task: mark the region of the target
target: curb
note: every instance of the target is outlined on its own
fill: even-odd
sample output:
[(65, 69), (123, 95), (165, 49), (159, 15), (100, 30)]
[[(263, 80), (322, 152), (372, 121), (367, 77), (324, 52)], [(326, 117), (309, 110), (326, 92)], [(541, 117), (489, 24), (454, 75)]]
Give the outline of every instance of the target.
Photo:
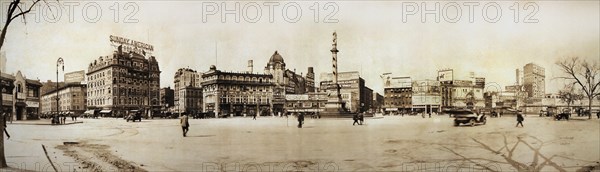
[(57, 124), (41, 123), (18, 123), (20, 122), (12, 123), (7, 123), (7, 125), (53, 125), (60, 126), (64, 125), (79, 124), (84, 122), (82, 121), (78, 121), (76, 122), (61, 124)]

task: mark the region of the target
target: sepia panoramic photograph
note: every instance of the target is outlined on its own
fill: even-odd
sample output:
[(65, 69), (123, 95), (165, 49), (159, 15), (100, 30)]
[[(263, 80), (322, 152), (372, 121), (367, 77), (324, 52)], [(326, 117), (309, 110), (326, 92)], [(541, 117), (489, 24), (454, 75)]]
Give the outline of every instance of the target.
[(536, 172), (559, 171), (600, 171), (600, 0), (575, 0), (522, 1), (518, 0), (476, 1), (344, 0), (340, 1), (164, 0), (0, 0), (0, 127), (0, 171), (250, 171), (263, 172), (285, 171), (529, 171)]

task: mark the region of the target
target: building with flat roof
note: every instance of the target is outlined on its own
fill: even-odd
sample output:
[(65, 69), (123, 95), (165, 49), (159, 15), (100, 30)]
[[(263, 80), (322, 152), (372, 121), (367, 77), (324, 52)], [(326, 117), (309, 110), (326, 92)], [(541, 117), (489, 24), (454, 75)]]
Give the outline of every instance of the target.
[(283, 113), (283, 104), (278, 108), (274, 108), (273, 97), (278, 92), (274, 92), (275, 85), (273, 82), (273, 75), (269, 74), (259, 74), (244, 72), (226, 72), (218, 70), (213, 64), (209, 70), (202, 75), (202, 94), (203, 98), (202, 105), (202, 109), (209, 114), (213, 114), (218, 117), (229, 116), (241, 116), (252, 115), (265, 116)]
[[(53, 114), (70, 115), (79, 115), (83, 114), (86, 110), (86, 106), (87, 104), (86, 99), (87, 93), (86, 89), (87, 85), (79, 83), (69, 83), (57, 89), (52, 90), (42, 95), (41, 102), (41, 115), (48, 116)], [(59, 101), (58, 108), (57, 110), (57, 91), (59, 96), (58, 103)]]
[(412, 107), (413, 111), (424, 112), (439, 112), (441, 105), (441, 85), (439, 81), (433, 80), (416, 80), (418, 81), (413, 81), (412, 86)]
[(165, 88), (161, 88), (159, 93), (160, 97), (160, 105), (162, 109), (162, 111), (167, 111), (167, 110), (175, 105), (174, 102), (174, 90), (169, 87), (163, 87)]
[(412, 81), (411, 77), (393, 77), (385, 74), (384, 78), (384, 103), (383, 107), (386, 114), (392, 113), (396, 114), (401, 113), (407, 113), (412, 110), (412, 92), (413, 90), (412, 85)]
[(175, 73), (174, 80), (174, 98), (175, 112), (184, 112), (196, 114), (197, 113), (202, 112), (202, 91), (201, 87), (202, 79), (202, 74), (194, 70), (187, 68), (181, 68)]
[[(353, 113), (362, 112), (366, 112), (370, 108), (373, 97), (372, 89), (366, 87), (364, 79), (360, 77), (359, 72), (355, 71), (349, 72), (338, 72), (338, 83), (340, 87), (340, 92), (342, 100), (345, 104), (345, 108)], [(334, 77), (332, 73), (322, 73), (320, 77), (321, 80), (320, 85), (320, 89), (323, 90), (332, 91), (332, 89), (327, 89), (332, 87)], [(332, 94), (330, 91), (328, 94)]]
[(529, 98), (536, 98), (541, 100), (545, 95), (545, 69), (542, 67), (538, 65), (531, 63), (527, 63), (523, 68), (523, 82), (524, 88), (527, 93)]

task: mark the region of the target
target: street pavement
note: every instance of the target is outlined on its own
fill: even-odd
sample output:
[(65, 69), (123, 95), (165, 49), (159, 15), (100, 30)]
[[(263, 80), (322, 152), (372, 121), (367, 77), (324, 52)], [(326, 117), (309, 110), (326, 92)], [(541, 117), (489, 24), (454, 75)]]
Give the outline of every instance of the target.
[(190, 119), (190, 130), (187, 137), (183, 137), (178, 119), (156, 119), (139, 122), (127, 122), (122, 119), (77, 119), (84, 122), (70, 125), (29, 125), (7, 124), (12, 138), (5, 140), (6, 157), (11, 169), (39, 171), (54, 171), (43, 151), (42, 144), (47, 148), (48, 156), (59, 171), (107, 171), (128, 169), (132, 171), (339, 171), (468, 171), (476, 170), (497, 171), (573, 171), (600, 167), (600, 120), (579, 118), (568, 121), (560, 121), (529, 115), (525, 118), (524, 127), (515, 127), (516, 119), (513, 115), (500, 118), (489, 118), (486, 125), (453, 127), (452, 118), (442, 115), (433, 115), (433, 119), (419, 116), (386, 116), (366, 119), (364, 125), (352, 126), (352, 119), (311, 119), (307, 117), (303, 128), (297, 128), (296, 118), (260, 117), (256, 120), (250, 118), (210, 119)]

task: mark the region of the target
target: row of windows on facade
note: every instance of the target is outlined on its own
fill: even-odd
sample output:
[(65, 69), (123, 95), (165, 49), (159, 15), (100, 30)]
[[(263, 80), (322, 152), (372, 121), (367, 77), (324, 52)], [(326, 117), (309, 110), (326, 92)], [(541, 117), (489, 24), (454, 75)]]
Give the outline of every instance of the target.
[[(121, 95), (124, 96), (128, 95), (129, 96), (147, 96), (148, 92), (147, 89), (126, 88), (121, 88), (120, 91)], [(111, 89), (112, 88), (102, 89), (98, 89), (91, 91), (93, 90), (88, 91), (88, 94), (91, 96), (101, 96), (107, 94), (111, 94), (112, 92), (116, 92), (118, 91), (118, 87), (114, 87)], [(156, 91), (151, 91), (152, 94), (156, 94)]]
[(180, 92), (185, 93), (185, 96), (196, 97), (200, 97), (202, 96), (202, 92), (200, 91), (192, 91), (186, 90), (185, 92), (183, 91)]
[[(119, 99), (115, 97), (113, 100), (119, 100), (115, 103), (113, 104), (118, 105), (139, 105), (143, 103), (143, 105), (147, 105), (148, 103), (147, 98), (140, 98), (143, 100), (138, 100), (138, 98), (126, 98), (128, 99), (123, 98)], [(99, 99), (89, 100), (88, 102), (88, 106), (92, 106), (107, 105), (110, 101), (111, 103), (111, 98), (106, 98), (108, 99)], [(153, 105), (156, 105), (156, 103), (153, 103)]]
[(325, 107), (325, 103), (288, 103), (287, 106), (289, 108), (299, 108), (297, 107), (312, 108), (310, 107), (314, 108), (319, 107), (323, 108)]
[[(147, 85), (149, 82), (146, 80), (141, 80), (133, 79), (133, 81), (129, 78), (122, 78), (120, 81), (120, 83), (132, 84), (135, 86)], [(95, 81), (88, 83), (89, 87), (89, 89), (96, 89), (97, 87), (101, 87), (105, 85), (105, 80), (98, 80), (100, 81)], [(153, 85), (158, 85), (158, 82), (156, 81), (151, 81), (150, 83)], [(117, 79), (115, 78), (113, 78), (113, 80), (112, 84), (117, 84)]]
[[(85, 110), (83, 106), (73, 105), (75, 106), (70, 106), (66, 105), (68, 106), (60, 106), (60, 107), (59, 111), (63, 111), (67, 110), (65, 111), (74, 110)], [(51, 106), (53, 107), (43, 107), (43, 111), (54, 111), (56, 110), (56, 106)]]
[[(147, 63), (141, 62), (139, 63), (135, 61), (134, 60), (132, 64), (131, 61), (121, 60), (119, 60), (118, 64), (121, 65), (129, 67), (133, 67), (140, 69), (147, 70)], [(117, 64), (116, 59), (109, 59), (108, 55), (104, 57), (100, 57), (100, 62), (99, 62), (95, 60), (93, 64), (94, 65), (93, 68), (97, 68), (105, 66), (112, 64)], [(156, 68), (154, 65), (151, 69), (156, 70)], [(113, 58), (116, 58), (116, 55), (113, 55)]]
[[(148, 74), (145, 72), (140, 73), (138, 72), (129, 72), (127, 69), (123, 68), (114, 68), (114, 69), (109, 69), (105, 71), (99, 72), (98, 72), (95, 74), (88, 76), (88, 80), (91, 81), (98, 79), (103, 79), (107, 77), (111, 77), (113, 76), (112, 73), (113, 70), (115, 71), (115, 76), (122, 76), (126, 77), (128, 76), (140, 78), (144, 79), (148, 79)], [(154, 73), (149, 76), (153, 77), (158, 77), (158, 75)]]
[(408, 105), (412, 104), (412, 101), (402, 101), (398, 102), (386, 102), (385, 105)]
[(384, 98), (411, 98), (412, 96), (412, 94), (396, 94), (392, 95), (385, 95)]
[[(66, 99), (61, 98), (59, 101), (59, 104), (69, 104), (71, 103), (76, 104), (81, 103), (85, 104), (86, 103), (86, 99), (77, 98), (71, 99)], [(42, 99), (42, 101), (50, 102), (55, 103), (56, 101), (55, 95), (54, 97), (47, 97)]]
[[(27, 96), (30, 97), (38, 97), (39, 95), (39, 90), (36, 89), (32, 87), (27, 87)], [(21, 84), (17, 84), (15, 90), (18, 93), (23, 93), (24, 89), (23, 91)], [(7, 89), (3, 87), (2, 89), (2, 93), (7, 94), (12, 94), (12, 90), (7, 90)]]
[(221, 80), (238, 81), (257, 82), (261, 83), (266, 82), (264, 83), (269, 83), (271, 82), (269, 78), (258, 77), (240, 76), (222, 75), (217, 75), (219, 76), (214, 75), (213, 76), (207, 77), (203, 77), (204, 80), (213, 80), (217, 79)]
[[(236, 85), (227, 85), (225, 86), (221, 86), (220, 85), (219, 90), (228, 91), (251, 91), (256, 92), (257, 90), (260, 92), (269, 92), (273, 90), (269, 87), (265, 86), (261, 86), (247, 87)], [(214, 86), (210, 86), (206, 87), (203, 87), (203, 91), (214, 91), (216, 87)]]
[(265, 104), (270, 102), (270, 99), (265, 97), (258, 97), (260, 98), (252, 97), (251, 98), (245, 97), (233, 97), (223, 96), (225, 97), (221, 97), (221, 103), (259, 103), (263, 103)]

